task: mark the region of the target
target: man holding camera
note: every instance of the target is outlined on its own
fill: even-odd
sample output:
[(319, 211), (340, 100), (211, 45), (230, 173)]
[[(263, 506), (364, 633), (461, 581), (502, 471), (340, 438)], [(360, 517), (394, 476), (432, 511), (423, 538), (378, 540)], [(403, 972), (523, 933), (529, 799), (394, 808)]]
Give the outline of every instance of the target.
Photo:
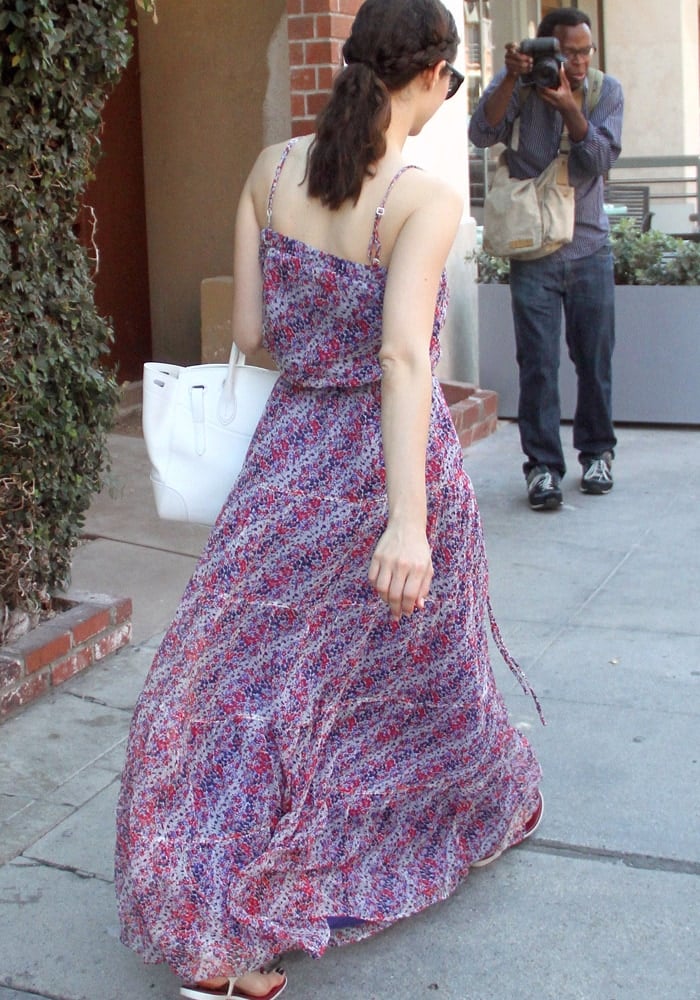
[[(575, 188), (575, 222), (572, 242), (543, 258), (511, 260), (510, 282), (520, 382), (518, 417), (529, 503), (534, 510), (556, 510), (562, 503), (561, 480), (566, 471), (560, 436), (560, 407), (558, 385), (562, 305), (569, 354), (576, 368), (578, 391), (572, 438), (582, 467), (580, 490), (597, 496), (609, 492), (613, 484), (611, 468), (615, 445), (611, 403), (611, 365), (614, 340), (614, 285), (608, 223), (603, 204), (603, 178), (620, 153), (623, 106), (623, 95), (619, 82), (589, 69), (594, 48), (589, 17), (579, 9), (563, 8), (551, 12), (540, 22), (536, 40), (506, 46), (505, 65), (486, 90), (470, 122), (469, 137), (478, 148), (505, 142), (510, 176), (521, 179), (538, 176), (561, 151), (568, 150), (569, 183)], [(519, 132), (515, 149), (510, 147), (516, 118)]]

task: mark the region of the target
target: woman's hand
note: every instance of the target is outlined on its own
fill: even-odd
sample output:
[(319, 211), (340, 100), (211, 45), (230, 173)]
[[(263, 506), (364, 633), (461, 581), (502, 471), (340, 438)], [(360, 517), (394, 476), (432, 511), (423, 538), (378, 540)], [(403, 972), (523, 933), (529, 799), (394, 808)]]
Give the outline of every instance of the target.
[(388, 604), (392, 620), (398, 622), (403, 615), (410, 616), (414, 611), (423, 609), (433, 575), (433, 570), (430, 547), (423, 526), (405, 527), (390, 522), (378, 541), (369, 568), (369, 581), (383, 601)]

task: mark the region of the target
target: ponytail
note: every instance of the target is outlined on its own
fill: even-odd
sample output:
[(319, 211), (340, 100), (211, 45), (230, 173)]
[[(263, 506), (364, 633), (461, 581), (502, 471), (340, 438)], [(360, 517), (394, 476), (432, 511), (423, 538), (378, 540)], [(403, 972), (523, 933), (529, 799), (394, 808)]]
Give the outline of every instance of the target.
[(364, 0), (353, 23), (351, 34), (343, 46), (344, 67), (335, 79), (329, 102), (317, 119), (315, 137), (309, 149), (306, 176), (309, 194), (331, 209), (337, 209), (347, 200), (357, 203), (366, 177), (373, 175), (375, 166), (386, 151), (386, 132), (391, 120), (391, 94), (408, 85), (419, 73), (443, 60), (452, 61), (456, 53), (459, 39), (454, 19), (441, 0)]
[(317, 118), (316, 135), (309, 150), (307, 175), (309, 195), (320, 198), (322, 204), (336, 210), (348, 199), (357, 204), (365, 178), (373, 175), (372, 166), (384, 155), (386, 148), (385, 134), (390, 121), (391, 105), (388, 89), (371, 67), (360, 63), (354, 63), (345, 67), (336, 78), (329, 102)]

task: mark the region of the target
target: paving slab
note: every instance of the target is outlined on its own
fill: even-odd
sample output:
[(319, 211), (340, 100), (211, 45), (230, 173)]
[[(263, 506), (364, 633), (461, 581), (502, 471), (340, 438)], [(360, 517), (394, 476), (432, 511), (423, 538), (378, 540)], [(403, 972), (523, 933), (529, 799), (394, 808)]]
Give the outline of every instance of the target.
[(132, 598), (132, 641), (139, 644), (167, 627), (210, 531), (209, 527), (162, 520), (157, 516), (149, 478), (150, 467), (142, 437), (110, 435), (108, 441), (113, 467), (110, 485), (94, 498), (86, 517), (83, 542), (75, 552), (72, 562), (72, 580), (68, 596), (75, 592), (99, 590)]
[(3, 795), (6, 805), (7, 815), (0, 823), (0, 865), (13, 859), (47, 832), (57, 827), (62, 821), (73, 814), (76, 807), (39, 800), (21, 798), (21, 808), (18, 802), (12, 803), (12, 796)]
[[(506, 617), (500, 623), (504, 633), (508, 635), (511, 648), (545, 704), (553, 698), (582, 703), (645, 709), (653, 707), (663, 713), (700, 714), (700, 665), (697, 636), (635, 629), (603, 628), (592, 630), (582, 625), (565, 625), (555, 631), (544, 624), (515, 622)], [(500, 667), (497, 653), (493, 661), (498, 675), (504, 678), (504, 687), (510, 683)]]
[(84, 804), (83, 808), (75, 812), (24, 851), (25, 859), (93, 875), (109, 882), (113, 881), (114, 867), (115, 814), (119, 785), (119, 775), (115, 775), (108, 786)]
[(548, 822), (541, 836), (576, 846), (674, 859), (692, 864), (700, 861), (700, 767), (697, 743), (698, 716), (669, 715), (652, 710), (644, 711), (559, 701), (547, 703), (548, 728), (530, 733), (543, 769)]
[(106, 658), (64, 684), (60, 690), (77, 698), (130, 712), (134, 706), (143, 686), (144, 680), (154, 654), (153, 644), (147, 643), (139, 645), (132, 645), (121, 650), (117, 655)]
[(150, 548), (127, 541), (97, 538), (81, 545), (75, 552), (72, 562), (72, 581), (67, 593), (68, 599), (78, 592), (100, 590), (119, 596), (129, 596), (132, 601), (132, 641), (137, 644), (166, 628), (196, 565), (196, 557), (186, 553), (168, 551), (158, 548)]
[[(578, 492), (576, 460), (564, 428), (570, 474), (564, 481), (565, 505), (557, 514), (534, 514), (525, 501), (517, 426), (502, 422), (497, 433), (467, 450), (465, 464), (474, 482), (485, 526), (494, 607), (506, 641), (541, 697), (549, 726), (542, 728), (531, 703), (493, 649), (493, 663), (514, 723), (528, 733), (543, 764), (546, 815), (536, 837), (488, 868), (474, 873), (451, 899), (359, 946), (331, 950), (320, 963), (300, 954), (284, 957), (290, 977), (289, 997), (310, 1000), (440, 1000), (700, 1000), (697, 924), (700, 863), (699, 700), (700, 673), (698, 503), (700, 497), (699, 430), (621, 427), (614, 490), (607, 498), (584, 497)], [(120, 945), (111, 873), (115, 802), (130, 713), (154, 653), (209, 530), (159, 521), (155, 515), (142, 440), (115, 436), (112, 447), (122, 495), (97, 497), (88, 517), (90, 540), (77, 552), (75, 587), (110, 592), (106, 581), (132, 581), (137, 606), (136, 644), (103, 661), (4, 723), (0, 731), (0, 859), (25, 853), (0, 867), (0, 1000), (41, 996), (58, 1000), (175, 998), (178, 983), (167, 969), (149, 967)]]
[(131, 712), (153, 654), (152, 648), (127, 648), (97, 664), (89, 671), (76, 677), (24, 711), (4, 721), (0, 735), (0, 863), (11, 859), (76, 814), (77, 810), (115, 782), (121, 772)]
[[(698, 1000), (700, 969), (695, 922), (678, 915), (692, 913), (697, 900), (697, 876), (636, 869), (614, 862), (572, 858), (520, 848), (490, 867), (471, 875), (452, 898), (360, 945), (329, 950), (320, 962), (297, 953), (283, 957), (290, 978), (289, 999), (382, 1000), (388, 996), (419, 1000), (533, 1000)], [(56, 868), (17, 862), (0, 869), (0, 906), (6, 922), (0, 945), (0, 969), (12, 955), (12, 974), (0, 973), (0, 982), (12, 989), (72, 1000), (124, 1000), (131, 997), (168, 998), (176, 996), (177, 980), (163, 967), (146, 967), (119, 943), (112, 885)]]
[(122, 739), (129, 720), (127, 712), (60, 693), (47, 696), (29, 707), (28, 711), (17, 715), (3, 723), (0, 745), (0, 792), (38, 798), (52, 792), (95, 763)]
[(150, 465), (142, 437), (113, 434), (108, 437), (108, 446), (112, 459), (112, 483), (92, 500), (85, 522), (85, 533), (149, 548), (198, 556), (211, 529), (204, 526), (161, 520), (157, 514), (150, 482)]

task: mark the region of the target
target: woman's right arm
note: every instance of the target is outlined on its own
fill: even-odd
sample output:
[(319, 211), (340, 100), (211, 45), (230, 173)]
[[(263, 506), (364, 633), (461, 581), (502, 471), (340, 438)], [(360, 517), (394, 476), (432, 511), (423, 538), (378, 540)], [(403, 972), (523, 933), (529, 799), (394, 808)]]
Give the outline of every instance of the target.
[(429, 350), (440, 278), (461, 217), (462, 200), (454, 190), (439, 182), (426, 184), (421, 204), (408, 216), (392, 249), (385, 293), (380, 361), (382, 368), (382, 435), (388, 504), (388, 523), (375, 548), (368, 574), (370, 582), (389, 607), (393, 621), (424, 607), (433, 573), (430, 549), (426, 535), (427, 507), (425, 466), (432, 393), (432, 378)]

